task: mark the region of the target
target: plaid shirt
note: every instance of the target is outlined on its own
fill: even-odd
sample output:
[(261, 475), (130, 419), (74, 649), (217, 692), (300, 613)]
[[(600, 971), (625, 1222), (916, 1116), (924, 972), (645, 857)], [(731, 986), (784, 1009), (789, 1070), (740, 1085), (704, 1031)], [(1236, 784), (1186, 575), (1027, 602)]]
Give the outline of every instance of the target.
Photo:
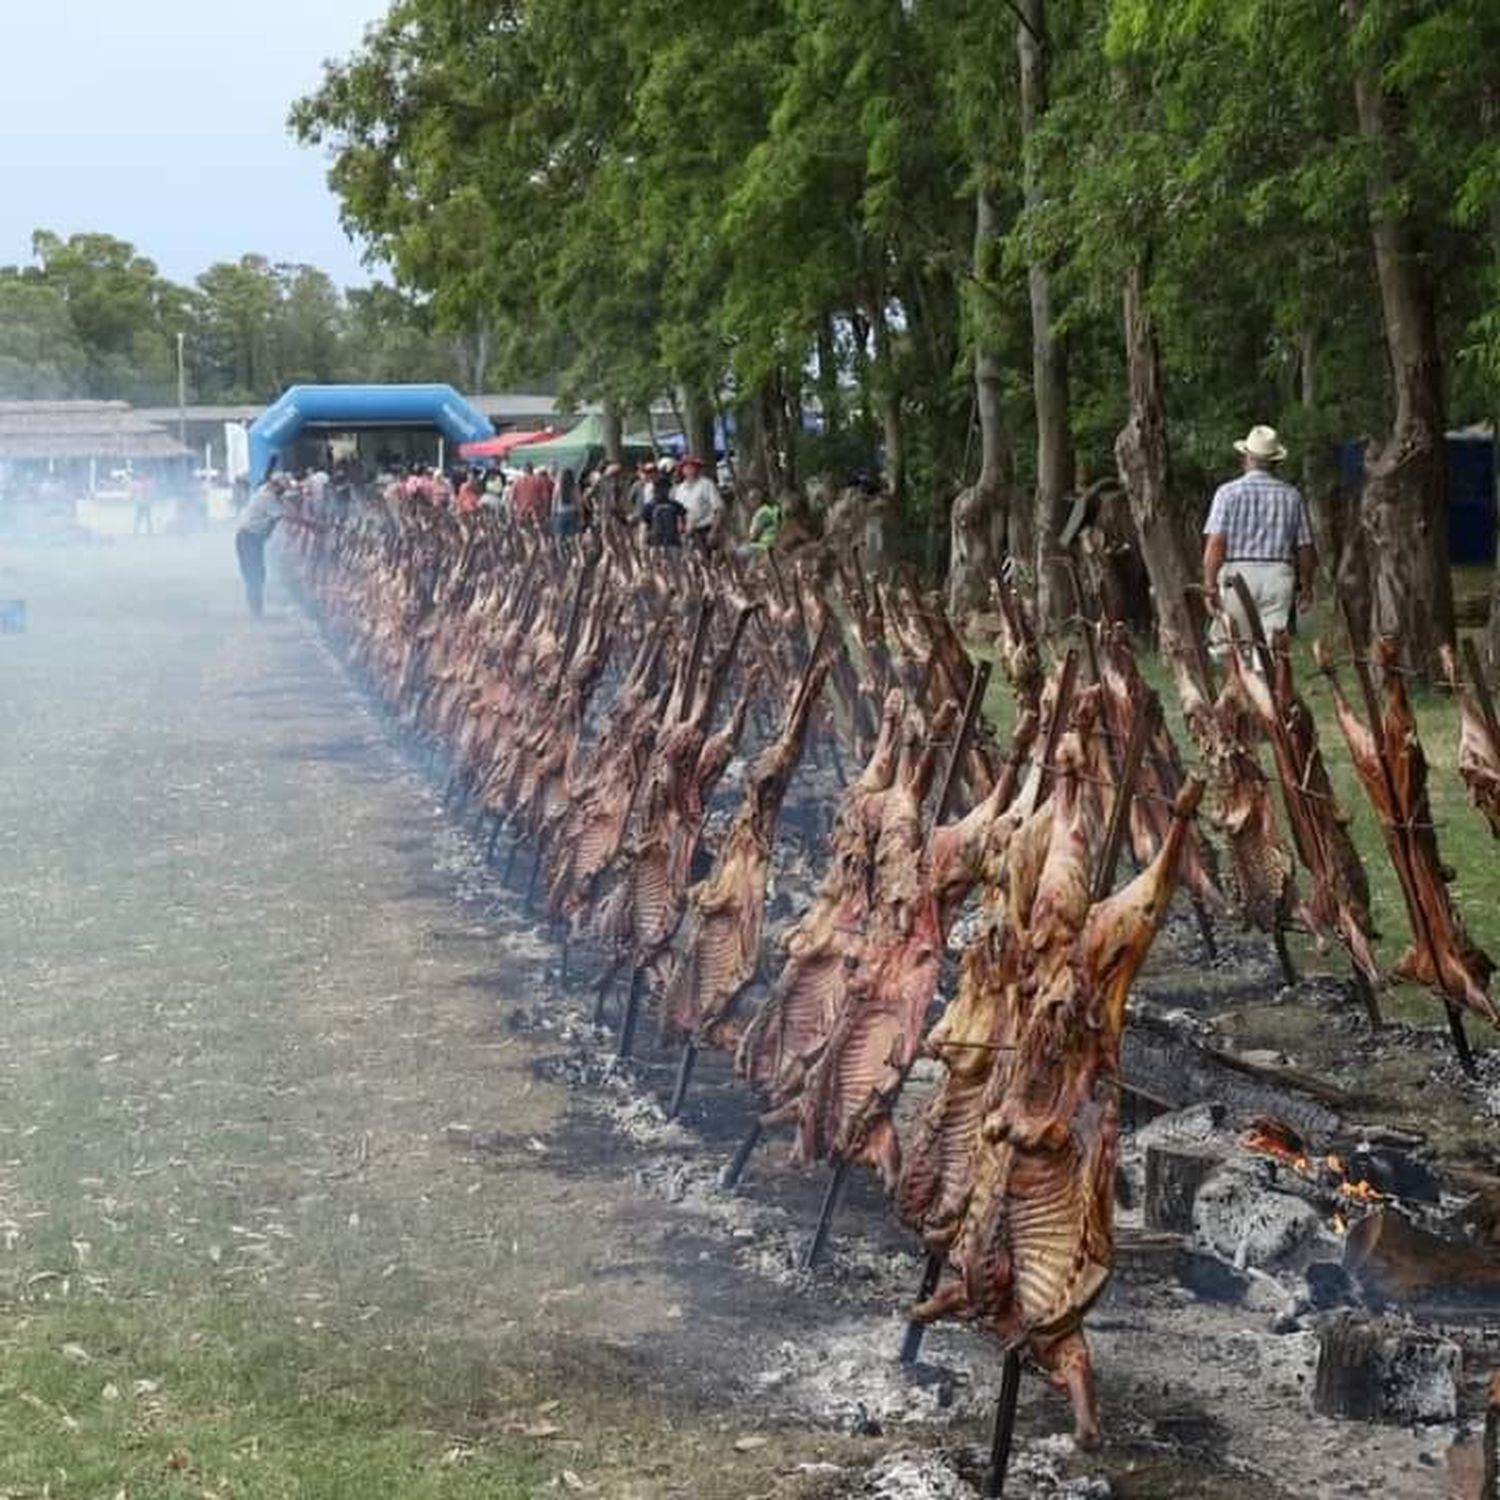
[(1314, 546), (1310, 523), (1302, 496), (1295, 487), (1262, 470), (1249, 470), (1242, 477), (1221, 486), (1215, 493), (1203, 534), (1224, 536), (1227, 560), (1291, 562), (1299, 548)]

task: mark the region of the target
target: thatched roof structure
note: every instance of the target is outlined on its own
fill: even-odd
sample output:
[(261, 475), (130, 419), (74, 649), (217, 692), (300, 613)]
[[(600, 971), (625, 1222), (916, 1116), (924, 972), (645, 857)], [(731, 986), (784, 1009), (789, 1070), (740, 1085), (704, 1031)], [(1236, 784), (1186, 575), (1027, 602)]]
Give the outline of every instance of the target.
[(179, 458), (191, 455), (171, 434), (120, 401), (0, 401), (0, 460), (23, 461), (90, 459), (146, 461)]

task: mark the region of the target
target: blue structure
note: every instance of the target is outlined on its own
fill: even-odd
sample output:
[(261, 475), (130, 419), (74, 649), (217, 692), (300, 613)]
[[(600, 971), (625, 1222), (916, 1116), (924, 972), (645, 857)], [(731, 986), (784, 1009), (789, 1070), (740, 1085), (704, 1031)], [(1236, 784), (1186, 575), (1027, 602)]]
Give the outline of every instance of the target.
[[(1495, 560), (1497, 532), (1500, 517), (1497, 513), (1494, 440), (1488, 437), (1450, 432), (1446, 438), (1449, 551), (1452, 564), (1488, 566)], [(1364, 482), (1364, 443), (1351, 441), (1339, 445), (1338, 456), (1341, 483), (1348, 498), (1357, 497)]]
[(436, 427), (454, 446), (495, 436), (493, 426), (487, 418), (448, 385), (340, 385), (291, 387), (261, 415), (249, 431), (250, 482), (257, 486), (265, 480), (277, 456), (307, 427), (352, 428)]

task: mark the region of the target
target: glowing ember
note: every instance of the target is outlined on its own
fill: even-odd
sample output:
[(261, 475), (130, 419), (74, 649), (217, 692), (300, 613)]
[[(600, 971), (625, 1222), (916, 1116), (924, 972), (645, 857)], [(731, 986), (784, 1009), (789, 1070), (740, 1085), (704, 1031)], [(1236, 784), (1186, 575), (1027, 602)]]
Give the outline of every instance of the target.
[(1311, 1162), (1299, 1137), (1287, 1127), (1274, 1120), (1264, 1117), (1253, 1122), (1250, 1128), (1242, 1138), (1242, 1145), (1248, 1149), (1268, 1155), (1293, 1167), (1296, 1171), (1306, 1174), (1310, 1172)]
[(1337, 1191), (1341, 1197), (1362, 1202), (1376, 1203), (1386, 1201), (1387, 1195), (1372, 1186), (1368, 1181), (1362, 1179), (1356, 1182), (1344, 1181), (1338, 1184)]

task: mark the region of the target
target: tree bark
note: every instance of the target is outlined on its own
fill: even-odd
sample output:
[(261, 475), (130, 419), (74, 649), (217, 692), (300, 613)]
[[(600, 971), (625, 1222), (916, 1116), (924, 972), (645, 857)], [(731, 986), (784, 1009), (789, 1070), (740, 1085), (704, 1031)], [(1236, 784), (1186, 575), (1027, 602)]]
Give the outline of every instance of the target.
[[(1497, 542), (1494, 574), (1492, 578), (1490, 609), (1486, 634), (1486, 649), (1489, 665), (1493, 668), (1500, 668), (1500, 529), (1497, 529)], [(1497, 452), (1496, 475), (1497, 486), (1500, 486), (1500, 452)]]
[[(1067, 579), (1053, 560), (1066, 515), (1069, 492), (1073, 482), (1067, 352), (1055, 328), (1051, 266), (1039, 256), (1028, 264), (1028, 286), (1032, 329), (1033, 381), (1037, 443), (1037, 465), (1034, 513), (1038, 613), (1043, 629), (1055, 626), (1071, 611), (1072, 599)], [(1048, 105), (1049, 73), (1045, 0), (1019, 0), (1017, 33), (1020, 73), (1024, 200), (1028, 209), (1038, 206), (1044, 192), (1036, 150), (1036, 135)]]
[[(1495, 566), (1492, 578), (1490, 607), (1485, 638), (1485, 654), (1491, 668), (1500, 668), (1500, 517), (1497, 518)], [(1485, 130), (1492, 135), (1500, 124), (1500, 77), (1492, 77), (1485, 87), (1481, 117)], [(1492, 285), (1500, 286), (1500, 195), (1490, 201), (1491, 252), (1493, 261), (1491, 272)], [(1495, 436), (1492, 442), (1492, 470), (1496, 491), (1500, 494), (1500, 418), (1492, 419), (1492, 426)], [(1495, 1485), (1500, 1492), (1500, 1477)]]
[(906, 452), (901, 395), (892, 355), (890, 332), (883, 305), (873, 309), (872, 322), (875, 359), (871, 376), (885, 450), (885, 489), (898, 513), (904, 504), (906, 477)]
[(1149, 574), (1157, 627), (1180, 641), (1188, 641), (1192, 627), (1183, 596), (1188, 585), (1196, 580), (1196, 569), (1188, 557), (1170, 502), (1170, 453), (1158, 341), (1152, 317), (1146, 303), (1144, 269), (1138, 264), (1127, 272), (1122, 296), (1131, 413), (1115, 444), (1116, 461), (1136, 531), (1141, 557)]
[(833, 439), (841, 433), (844, 423), (843, 398), (839, 383), (839, 365), (832, 316), (826, 313), (819, 321), (817, 333), (817, 390), (826, 436)]
[(702, 458), (706, 464), (712, 465), (715, 451), (714, 436), (714, 406), (711, 398), (702, 391), (687, 389), (683, 395), (683, 418), (685, 426), (684, 435), (689, 452)]
[[(977, 481), (957, 494), (950, 511), (950, 554), (947, 595), (949, 612), (956, 620), (984, 607), (1006, 549), (1008, 522), (1012, 513), (1012, 458), (1003, 409), (1003, 372), (981, 316), (976, 322), (974, 358), (975, 401), (980, 433), (981, 464)], [(986, 298), (988, 269), (992, 247), (999, 234), (998, 215), (988, 187), (981, 184), (976, 196), (973, 266), (976, 298)]]
[(623, 416), (621, 406), (616, 401), (608, 400), (604, 404), (602, 415), (602, 434), (606, 462), (623, 462)]
[[(1343, 517), (1336, 505), (1326, 461), (1319, 444), (1309, 443), (1303, 455), (1302, 488), (1313, 531), (1321, 569), (1330, 583), (1337, 576), (1341, 552), (1345, 543)], [(1303, 410), (1308, 431), (1314, 431), (1318, 394), (1317, 369), (1317, 339), (1312, 326), (1305, 325), (1299, 335), (1299, 402)]]
[[(1370, 147), (1372, 165), (1368, 182), (1369, 216), (1396, 410), (1387, 441), (1370, 449), (1360, 509), (1373, 585), (1369, 618), (1372, 631), (1397, 637), (1409, 665), (1436, 674), (1438, 646), (1453, 641), (1455, 620), (1447, 530), (1446, 459), (1442, 360), (1432, 293), (1414, 220), (1401, 206), (1400, 177), (1392, 158), (1400, 145), (1392, 100), (1373, 65), (1361, 63), (1355, 69), (1355, 99), (1360, 132)], [(1365, 0), (1344, 0), (1344, 14), (1352, 29), (1359, 20)]]

